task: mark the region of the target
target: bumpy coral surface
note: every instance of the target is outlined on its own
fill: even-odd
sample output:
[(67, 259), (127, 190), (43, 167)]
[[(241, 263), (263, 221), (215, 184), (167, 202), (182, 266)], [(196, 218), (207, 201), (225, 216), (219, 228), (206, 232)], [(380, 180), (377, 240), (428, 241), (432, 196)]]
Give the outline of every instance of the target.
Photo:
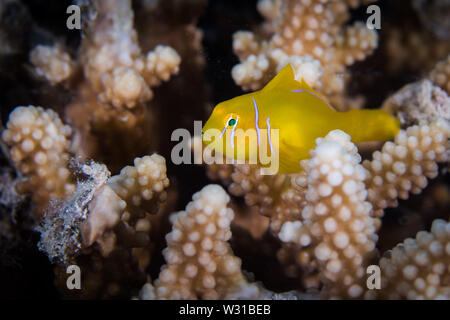
[(141, 295), (143, 299), (154, 298), (179, 299), (218, 299), (229, 298), (235, 295), (254, 295), (258, 293), (257, 287), (249, 288), (242, 272), (240, 259), (233, 255), (232, 251), (227, 241), (231, 237), (230, 224), (234, 216), (233, 212), (227, 205), (230, 199), (224, 190), (219, 185), (208, 185), (193, 196), (193, 201), (188, 204), (185, 211), (180, 212), (171, 218), (173, 222), (173, 230), (166, 236), (168, 245), (163, 253), (167, 263), (162, 269), (154, 289), (149, 285), (143, 288)]
[(181, 60), (178, 54), (170, 47), (159, 46), (145, 56), (141, 54), (136, 32), (133, 26), (133, 14), (129, 1), (95, 1), (96, 17), (93, 19), (88, 39), (83, 45), (83, 55), (82, 59), (86, 76), (102, 101), (111, 103), (118, 108), (124, 107), (133, 108), (137, 103), (151, 99), (153, 94), (150, 87), (159, 85), (162, 80), (167, 81), (171, 75), (178, 72), (178, 67)]
[(17, 187), (21, 193), (32, 193), (34, 201), (37, 205), (37, 217), (41, 216), (41, 211), (47, 206), (50, 200), (62, 199), (74, 192), (74, 188), (68, 167), (70, 140), (71, 128), (63, 124), (56, 112), (52, 110), (45, 110), (40, 107), (29, 106), (16, 108), (10, 115), (6, 130), (2, 133), (2, 139), (11, 146), (10, 155), (21, 174), (26, 175), (26, 180)]
[(436, 64), (435, 68), (431, 71), (430, 76), (431, 80), (437, 85), (439, 86), (449, 94), (450, 94), (450, 54), (447, 58), (440, 62)]
[[(252, 3), (221, 0), (150, 0), (74, 1), (81, 8), (81, 30), (68, 29), (64, 20), (67, 1), (55, 1), (51, 8), (20, 0), (0, 1), (0, 103), (2, 137), (0, 147), (0, 296), (55, 297), (66, 299), (426, 299), (450, 299), (449, 222), (450, 189), (448, 184), (450, 119), (448, 10), (443, 10), (446, 1), (405, 0), (396, 2), (383, 0), (256, 0)], [(206, 119), (213, 104), (242, 94), (241, 90), (259, 90), (288, 62), (293, 66), (297, 80), (303, 79), (341, 111), (359, 107), (382, 108), (400, 121), (402, 130), (392, 141), (355, 144), (347, 133), (338, 130), (318, 139), (308, 158), (301, 163), (302, 171), (292, 174), (261, 175), (259, 166), (246, 164), (224, 164), (198, 165), (203, 147), (196, 122), (194, 126), (194, 164), (175, 164), (171, 159), (174, 129), (191, 132), (194, 121)], [(70, 290), (67, 286), (69, 264), (81, 267), (81, 290)], [(381, 8), (381, 30), (371, 30), (366, 23), (371, 14), (366, 9), (373, 4)], [(381, 268), (380, 290), (369, 287), (368, 266)]]
[(247, 205), (256, 207), (261, 214), (271, 217), (272, 228), (276, 231), (278, 231), (283, 221), (297, 218), (300, 214), (302, 206), (304, 202), (304, 189), (292, 181), (296, 179), (305, 179), (304, 175), (300, 175), (292, 177), (285, 175), (261, 175), (259, 167), (252, 165), (242, 165), (214, 164), (208, 167), (208, 175), (213, 179), (219, 178), (228, 184), (230, 193), (237, 196), (243, 196)]
[(387, 253), (380, 261), (380, 266), (383, 274), (382, 281), (381, 295), (386, 298), (391, 299), (450, 299), (450, 288), (449, 284), (450, 274), (450, 223), (443, 220), (435, 220), (432, 225), (431, 232), (422, 231), (417, 233), (416, 237), (407, 239)]
[(166, 166), (165, 159), (159, 155), (155, 154), (153, 155), (134, 159), (134, 166), (128, 166), (122, 169), (119, 175), (115, 176), (110, 179), (109, 184), (112, 188), (127, 204), (126, 215), (127, 220), (136, 218), (142, 216), (142, 213), (149, 212), (156, 212), (159, 207), (159, 203), (166, 199), (166, 194), (165, 189), (169, 186), (169, 181), (166, 174)]
[(254, 90), (259, 89), (287, 64), (291, 63), (295, 70), (296, 75), (299, 79), (303, 77), (313, 88), (319, 89), (339, 108), (351, 108), (350, 101), (344, 101), (345, 84), (348, 79), (345, 68), (363, 59), (377, 47), (377, 35), (374, 30), (369, 30), (361, 21), (349, 26), (343, 26), (348, 19), (348, 9), (370, 1), (359, 1), (345, 2), (328, 0), (324, 1), (306, 0), (272, 1), (260, 0), (258, 8), (268, 20), (265, 25), (269, 35), (265, 31), (254, 32), (238, 32), (234, 35), (233, 46), (235, 52), (242, 62), (233, 68), (232, 75), (235, 82), (244, 88)]
[(360, 160), (355, 147), (350, 141), (350, 137), (341, 131), (332, 131), (323, 139), (318, 139), (317, 146), (311, 153), (311, 159), (304, 163), (304, 168), (308, 176), (306, 197), (307, 205), (302, 211), (303, 223), (299, 221), (285, 223), (279, 235), (281, 240), (286, 242), (291, 241), (302, 247), (313, 246), (312, 251), (321, 272), (321, 279), (326, 287), (324, 293), (332, 298), (345, 297), (356, 298), (361, 297), (364, 291), (366, 268), (370, 254), (374, 251), (377, 238), (376, 233), (376, 221), (370, 216), (371, 204), (365, 200), (367, 195), (364, 183), (365, 173), (364, 168), (359, 164)]
[(430, 122), (434, 119), (439, 117), (450, 120), (450, 98), (444, 90), (434, 84), (429, 80), (423, 80), (418, 82), (412, 83), (405, 86), (389, 98), (383, 103), (382, 108), (394, 114), (401, 122), (403, 126), (409, 126), (425, 120)]
[[(150, 226), (149, 215), (157, 212), (160, 203), (165, 200), (168, 183), (164, 158), (156, 154), (135, 159), (135, 167), (129, 166), (123, 169), (120, 175), (110, 177), (110, 173), (105, 166), (95, 163), (81, 165), (78, 172), (80, 176), (76, 191), (70, 198), (53, 205), (44, 218), (40, 228), (42, 235), (39, 245), (42, 251), (46, 252), (53, 261), (60, 263), (58, 270), (69, 264), (74, 263), (90, 270), (85, 276), (87, 287), (79, 296), (86, 298), (120, 296), (122, 291), (114, 284), (133, 277), (133, 272), (143, 275), (142, 270), (149, 264), (148, 252), (142, 248), (150, 247)], [(109, 275), (107, 270), (114, 269), (116, 264), (122, 264), (131, 270), (129, 275), (118, 272)], [(58, 271), (58, 281), (64, 281), (65, 274)]]
[(369, 174), (366, 179), (366, 183), (368, 191), (368, 199), (374, 204), (374, 214), (382, 217), (384, 208), (397, 206), (399, 199), (407, 199), (410, 193), (417, 194), (421, 192), (427, 185), (427, 178), (432, 179), (438, 175), (438, 162), (444, 162), (448, 161), (448, 152), (449, 126), (448, 121), (441, 119), (435, 121), (430, 124), (423, 124), (410, 127), (405, 131), (401, 131), (396, 137), (394, 142), (387, 142), (383, 147), (381, 151), (376, 151), (373, 155), (373, 160), (367, 160), (363, 162), (364, 167), (368, 170)]
[(43, 76), (53, 85), (61, 82), (69, 78), (73, 71), (73, 64), (68, 53), (64, 51), (61, 45), (53, 46), (55, 47), (39, 45), (33, 49), (30, 55), (30, 61), (35, 67), (35, 71), (38, 76)]

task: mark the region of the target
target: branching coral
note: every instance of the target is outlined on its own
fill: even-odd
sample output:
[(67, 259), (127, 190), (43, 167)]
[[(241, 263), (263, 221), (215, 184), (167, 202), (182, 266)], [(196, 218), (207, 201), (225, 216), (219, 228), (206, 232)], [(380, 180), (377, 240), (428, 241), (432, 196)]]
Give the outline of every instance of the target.
[(387, 207), (393, 207), (398, 205), (397, 199), (408, 199), (409, 193), (418, 194), (427, 184), (427, 178), (431, 179), (436, 177), (438, 173), (438, 169), (437, 162), (444, 162), (448, 161), (448, 150), (449, 124), (447, 120), (440, 119), (426, 125), (426, 123), (410, 127), (405, 131), (401, 131), (396, 137), (394, 142), (387, 142), (383, 147), (381, 151), (376, 151), (373, 155), (373, 160), (367, 160), (363, 162), (364, 167), (368, 170), (368, 175), (365, 181), (368, 192), (368, 200), (374, 205), (374, 214), (377, 216), (383, 216), (383, 209)]
[[(68, 91), (75, 91), (68, 99), (69, 103), (65, 110), (66, 119), (73, 129), (76, 155), (85, 160), (92, 158), (108, 165), (109, 169), (114, 173), (138, 156), (156, 151), (159, 135), (158, 108), (149, 106), (149, 102), (154, 96), (152, 89), (179, 72), (181, 56), (170, 46), (157, 43), (146, 49), (147, 53), (143, 55), (134, 23), (134, 15), (130, 1), (119, 1), (95, 1), (81, 4), (86, 13), (83, 17), (83, 35), (80, 46), (73, 61), (60, 43), (56, 43), (51, 46), (38, 45), (30, 54), (30, 61), (34, 64), (36, 73), (48, 79), (52, 85), (64, 80)], [(114, 145), (124, 137), (128, 138), (121, 143), (128, 149), (115, 152)], [(140, 142), (130, 143), (131, 140)]]
[[(396, 206), (397, 197), (407, 197), (409, 192), (418, 193), (426, 186), (426, 178), (434, 178), (438, 172), (437, 162), (445, 162), (448, 158), (448, 122), (442, 118), (429, 124), (423, 123), (409, 128), (398, 135), (393, 142), (387, 142), (381, 151), (375, 151), (372, 161), (366, 160), (360, 166), (356, 147), (350, 143), (348, 135), (330, 133), (327, 137), (318, 140), (322, 151), (319, 155), (325, 154), (325, 150), (335, 151), (336, 155), (317, 158), (324, 162), (331, 162), (342, 157), (345, 150), (347, 165), (342, 165), (343, 160), (336, 160), (342, 167), (336, 169), (329, 178), (331, 164), (323, 163), (324, 172), (314, 167), (322, 167), (320, 160), (313, 160), (317, 153), (313, 152), (311, 161), (305, 160), (302, 165), (305, 171), (290, 177), (282, 175), (268, 176), (260, 176), (257, 167), (245, 165), (214, 165), (209, 168), (210, 177), (216, 178), (220, 177), (224, 183), (229, 184), (229, 189), (232, 194), (244, 196), (247, 205), (256, 206), (261, 213), (270, 217), (272, 230), (278, 233), (284, 243), (277, 255), (281, 262), (286, 265), (286, 272), (293, 277), (299, 272), (303, 287), (319, 287), (318, 280), (327, 285), (326, 295), (337, 297), (354, 297), (363, 295), (362, 276), (366, 273), (353, 269), (365, 260), (365, 266), (371, 257), (371, 252), (376, 242), (375, 232), (380, 228), (380, 220), (376, 217), (381, 217), (386, 206)], [(365, 242), (366, 247), (360, 244), (359, 251), (352, 248), (359, 253), (352, 268), (352, 262), (343, 262), (329, 261), (329, 256), (320, 260), (317, 256), (321, 251), (315, 248), (325, 247), (324, 251), (336, 258), (336, 248), (329, 250), (333, 232), (321, 232), (330, 223), (330, 230), (346, 235), (347, 239), (353, 239), (347, 234), (354, 229), (345, 223), (332, 225), (333, 218), (324, 223), (328, 217), (327, 212), (337, 212), (340, 206), (346, 207), (342, 214), (351, 224), (356, 220), (354, 238)], [(348, 195), (342, 190), (345, 178), (349, 180), (348, 185), (354, 185), (355, 195)], [(319, 194), (329, 192), (329, 199), (317, 196), (317, 206), (311, 203), (314, 189)], [(340, 270), (350, 271), (346, 281)], [(332, 183), (334, 178), (339, 182), (336, 186), (327, 184)], [(346, 206), (342, 194), (350, 199)], [(346, 178), (349, 171), (355, 174)], [(316, 210), (325, 215), (315, 215)], [(358, 274), (356, 279), (349, 277)]]
[(122, 169), (119, 175), (115, 176), (110, 179), (109, 184), (113, 189), (123, 200), (127, 202), (127, 209), (125, 213), (127, 216), (127, 220), (132, 220), (141, 217), (143, 213), (157, 211), (159, 207), (159, 203), (164, 201), (166, 197), (165, 189), (169, 186), (169, 181), (166, 175), (166, 171), (165, 158), (155, 154), (141, 158), (134, 159), (134, 166), (128, 166)]
[(188, 204), (185, 211), (181, 211), (172, 217), (173, 229), (166, 237), (168, 246), (163, 252), (167, 264), (162, 267), (159, 278), (155, 283), (155, 288), (150, 284), (145, 285), (141, 293), (141, 298), (146, 299), (162, 298), (171, 299), (220, 299), (238, 297), (256, 297), (260, 295), (259, 288), (255, 285), (250, 285), (246, 280), (241, 270), (241, 260), (234, 256), (230, 247), (227, 242), (231, 236), (230, 223), (234, 216), (233, 211), (226, 206), (230, 199), (224, 190), (219, 185), (208, 185), (193, 196), (193, 201)]
[(429, 122), (438, 117), (444, 118), (448, 120), (450, 119), (450, 99), (446, 92), (437, 86), (436, 86), (429, 80), (425, 79), (420, 81), (409, 84), (405, 86), (393, 95), (384, 101), (382, 108), (395, 115), (401, 122), (403, 127), (412, 126), (410, 125), (416, 124), (420, 121), (429, 121)]
[(333, 298), (342, 298), (346, 297), (355, 298), (361, 297), (364, 292), (365, 268), (374, 250), (377, 239), (376, 233), (376, 221), (370, 216), (371, 206), (366, 200), (367, 193), (364, 186), (365, 170), (359, 163), (361, 159), (356, 152), (356, 148), (350, 141), (350, 137), (341, 131), (332, 131), (323, 139), (318, 139), (316, 148), (311, 151), (311, 159), (302, 164), (308, 177), (306, 197), (307, 205), (302, 212), (303, 221), (287, 222), (283, 225), (279, 235), (282, 241), (296, 243), (302, 247), (311, 246), (308, 250), (314, 254), (320, 274), (320, 278), (325, 285), (324, 294)]
[(30, 62), (34, 65), (36, 74), (39, 76), (45, 77), (52, 85), (59, 83), (67, 79), (72, 75), (74, 68), (71, 58), (61, 45), (51, 46), (38, 45), (30, 52)]
[[(160, 155), (154, 155), (135, 159), (135, 167), (128, 166), (122, 170), (121, 174), (109, 178), (110, 173), (105, 166), (94, 163), (90, 165), (82, 165), (81, 174), (88, 177), (80, 180), (76, 191), (70, 199), (51, 208), (44, 220), (42, 247), (52, 258), (65, 262), (76, 256), (79, 250), (97, 243), (103, 256), (107, 256), (118, 246), (124, 245), (128, 247), (143, 247), (148, 245), (148, 232), (150, 227), (145, 219), (147, 213), (156, 213), (159, 208), (159, 204), (167, 198), (165, 190), (169, 183), (166, 174), (165, 160)], [(48, 246), (56, 243), (58, 247), (54, 249)], [(63, 226), (72, 226), (67, 229)], [(62, 233), (61, 228), (67, 231)], [(144, 223), (147, 228), (142, 228)], [(67, 236), (66, 232), (72, 234)], [(59, 239), (55, 242), (55, 237)]]
[[(91, 226), (94, 225), (100, 230), (93, 230), (93, 227), (85, 228), (85, 234), (84, 238), (90, 239), (101, 231), (105, 231), (112, 221), (117, 222), (117, 217), (125, 205), (119, 197), (108, 197), (109, 202), (107, 206), (103, 208), (96, 205), (98, 201), (92, 201), (96, 196), (100, 195), (100, 199), (106, 200), (104, 196), (108, 193), (103, 187), (110, 174), (105, 166), (95, 163), (81, 165), (78, 173), (80, 177), (75, 191), (72, 196), (65, 201), (59, 201), (51, 205), (45, 213), (40, 227), (41, 237), (39, 245), (40, 249), (47, 253), (50, 259), (58, 262), (66, 264), (70, 263), (83, 247), (82, 225), (87, 218)], [(93, 214), (94, 218), (89, 217)]]
[(145, 56), (141, 55), (137, 40), (137, 35), (132, 26), (132, 20), (133, 14), (128, 1), (120, 1), (105, 3), (99, 0), (96, 7), (98, 15), (91, 25), (92, 34), (84, 44), (83, 51), (84, 72), (96, 91), (100, 94), (100, 99), (104, 102), (110, 102), (117, 108), (125, 107), (132, 108), (138, 103), (151, 99), (153, 94), (150, 88), (168, 80), (172, 74), (176, 74), (181, 60), (178, 54), (171, 47), (159, 46)]
[[(307, 0), (269, 1), (261, 0), (258, 8), (268, 21), (262, 31), (256, 32), (237, 32), (234, 36), (233, 46), (235, 52), (242, 62), (233, 68), (232, 75), (236, 83), (247, 89), (258, 90), (271, 79), (286, 63), (291, 63), (296, 71), (296, 77), (305, 79), (311, 86), (318, 89), (330, 99), (332, 103), (341, 108), (351, 107), (344, 99), (345, 84), (348, 78), (345, 67), (363, 59), (377, 47), (377, 34), (359, 22), (351, 26), (343, 27), (349, 17), (348, 9), (372, 1), (358, 1), (342, 2), (330, 0), (325, 1)], [(269, 35), (263, 33), (268, 31)]]
[(382, 274), (381, 281), (381, 289), (379, 294), (382, 298), (393, 299), (450, 299), (450, 223), (443, 220), (435, 220), (432, 225), (431, 232), (422, 231), (418, 233), (414, 239), (410, 238), (406, 240), (387, 253), (380, 261), (380, 265)]
[[(258, 9), (265, 20), (251, 32), (237, 31), (232, 45), (240, 63), (232, 69), (232, 78), (244, 89), (260, 89), (288, 62), (294, 67), (297, 79), (303, 78), (341, 111), (360, 107), (365, 97), (372, 108), (389, 90), (400, 87), (420, 70), (424, 79), (407, 85), (385, 100), (382, 107), (401, 121), (403, 131), (391, 142), (355, 147), (348, 135), (338, 130), (318, 139), (309, 159), (302, 161), (303, 172), (287, 175), (262, 176), (258, 166), (243, 164), (209, 164), (206, 175), (227, 185), (230, 196), (219, 185), (208, 185), (195, 194), (184, 211), (173, 214), (197, 188), (208, 183), (200, 177), (203, 167), (170, 165), (171, 189), (165, 159), (158, 154), (170, 154), (170, 135), (176, 128), (191, 128), (193, 120), (204, 119), (209, 90), (220, 87), (214, 98), (230, 96), (224, 78), (213, 73), (212, 85), (205, 75), (205, 63), (219, 64), (222, 73), (230, 60), (221, 46), (210, 47), (204, 56), (202, 45), (218, 44), (210, 39), (237, 30), (220, 10), (220, 20), (205, 18), (196, 26), (207, 0), (123, 1), (76, 1), (82, 10), (82, 33), (63, 27), (47, 32), (49, 24), (18, 0), (8, 0), (0, 3), (0, 79), (5, 85), (2, 92), (2, 116), (11, 115), (0, 144), (10, 159), (0, 158), (0, 249), (29, 235), (31, 227), (41, 233), (37, 245), (53, 262), (56, 287), (64, 298), (128, 298), (139, 295), (143, 299), (309, 299), (313, 298), (450, 299), (449, 278), (449, 222), (441, 220), (434, 221), (430, 232), (419, 232), (415, 239), (402, 240), (427, 227), (433, 219), (448, 219), (449, 187), (443, 182), (448, 169), (450, 118), (448, 39), (443, 39), (446, 23), (435, 24), (447, 14), (436, 5), (404, 21), (394, 10), (382, 18), (381, 47), (371, 59), (366, 59), (378, 45), (378, 35), (362, 22), (354, 22), (374, 0), (258, 0)], [(76, 263), (82, 270), (82, 290), (67, 289), (67, 265)], [(380, 265), (382, 290), (366, 289), (367, 265)], [(44, 105), (56, 111), (30, 106), (8, 111), (16, 105)], [(441, 173), (441, 177), (425, 190), (428, 180)], [(377, 253), (400, 243), (380, 259)], [(255, 21), (235, 20), (240, 25), (254, 25)], [(218, 11), (211, 1), (206, 15)], [(36, 207), (36, 219), (30, 219), (30, 211)], [(409, 201), (398, 201), (423, 192)], [(426, 2), (412, 0), (413, 7)], [(402, 2), (400, 9), (413, 10)], [(378, 3), (385, 15), (385, 2)], [(360, 91), (364, 96), (346, 95)], [(414, 49), (415, 59), (408, 59)]]
[(229, 189), (230, 193), (237, 196), (244, 196), (247, 206), (255, 206), (261, 214), (271, 217), (271, 225), (274, 230), (278, 231), (282, 221), (296, 219), (300, 214), (304, 200), (303, 195), (305, 190), (292, 181), (296, 179), (304, 179), (304, 175), (299, 175), (292, 177), (288, 175), (262, 175), (258, 167), (254, 165), (241, 165), (215, 164), (208, 167), (208, 175), (212, 178), (220, 178), (226, 182), (230, 182)]
[(7, 128), (3, 133), (2, 138), (11, 148), (10, 155), (21, 174), (27, 176), (26, 180), (17, 185), (17, 190), (21, 193), (32, 193), (34, 202), (37, 206), (36, 217), (40, 216), (42, 210), (48, 206), (50, 200), (63, 199), (72, 193), (75, 188), (68, 167), (70, 141), (68, 138), (72, 132), (69, 126), (63, 124), (56, 112), (52, 110), (45, 110), (40, 107), (29, 106), (27, 107), (17, 107), (10, 115)]
[[(122, 169), (119, 175), (111, 177), (108, 184), (127, 205), (121, 218), (122, 222), (122, 238), (126, 238), (125, 241), (129, 243), (136, 243), (131, 247), (145, 248), (148, 244), (148, 238), (151, 228), (150, 213), (154, 213), (158, 212), (160, 204), (166, 200), (167, 196), (166, 190), (170, 184), (166, 174), (166, 166), (165, 159), (161, 156), (155, 154), (153, 155), (134, 159), (134, 166), (128, 166)], [(145, 251), (138, 255), (143, 258), (146, 262), (140, 261), (141, 265), (149, 264)]]
[[(165, 199), (166, 195), (165, 190), (168, 186), (165, 161), (160, 155), (154, 155), (135, 159), (135, 167), (125, 167), (120, 175), (109, 178), (110, 173), (104, 165), (94, 163), (81, 165), (79, 174), (80, 178), (75, 193), (65, 201), (54, 204), (49, 210), (42, 222), (40, 248), (54, 261), (60, 263), (58, 270), (70, 263), (75, 263), (86, 268), (89, 272), (85, 276), (87, 286), (81, 295), (83, 297), (116, 296), (120, 293), (120, 289), (110, 289), (113, 283), (122, 281), (133, 276), (133, 272), (143, 275), (144, 264), (140, 263), (136, 250), (149, 247), (149, 233), (150, 229), (148, 214), (155, 214), (159, 207), (159, 203)], [(114, 264), (124, 264), (131, 272), (123, 275), (119, 272), (113, 272), (110, 279), (108, 274), (101, 274), (112, 268)], [(62, 282), (66, 274), (57, 272)]]
[(430, 78), (435, 84), (439, 86), (449, 94), (450, 94), (450, 54), (447, 58), (437, 63), (433, 70), (432, 70), (430, 74)]
[[(165, 46), (159, 46), (145, 56), (141, 54), (136, 32), (133, 26), (133, 12), (129, 1), (93, 1), (93, 7), (88, 8), (92, 11), (86, 23), (88, 27), (81, 49), (81, 57), (79, 62), (83, 65), (84, 73), (94, 91), (98, 93), (100, 100), (106, 103), (110, 103), (117, 108), (127, 107), (132, 108), (138, 103), (151, 99), (153, 94), (150, 88), (158, 85), (163, 81), (169, 80), (170, 76), (177, 73), (180, 62), (180, 56), (172, 48)], [(30, 55), (30, 60), (35, 66), (38, 74), (44, 76), (54, 84), (70, 77), (73, 63), (67, 53), (63, 51), (60, 44), (53, 47), (45, 46), (37, 46)]]

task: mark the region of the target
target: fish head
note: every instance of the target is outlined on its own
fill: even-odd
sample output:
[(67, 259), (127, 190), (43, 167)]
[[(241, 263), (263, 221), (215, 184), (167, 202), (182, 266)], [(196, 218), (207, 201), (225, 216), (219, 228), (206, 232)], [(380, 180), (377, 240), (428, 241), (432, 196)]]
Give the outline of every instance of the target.
[(236, 135), (240, 130), (245, 131), (251, 127), (251, 122), (254, 116), (253, 105), (251, 98), (247, 94), (220, 103), (216, 105), (211, 115), (203, 127), (202, 131), (203, 135), (203, 141), (205, 145), (210, 145), (213, 141), (218, 142), (217, 139), (221, 140), (220, 142), (224, 149), (228, 148), (235, 149), (236, 143), (237, 142)]

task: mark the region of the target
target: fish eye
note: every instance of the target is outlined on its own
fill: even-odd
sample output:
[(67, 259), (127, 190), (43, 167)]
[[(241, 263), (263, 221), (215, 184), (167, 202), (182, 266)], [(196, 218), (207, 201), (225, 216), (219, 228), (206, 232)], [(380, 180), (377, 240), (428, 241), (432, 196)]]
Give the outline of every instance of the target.
[(239, 117), (235, 114), (228, 114), (227, 116), (227, 120), (225, 125), (227, 128), (231, 128), (237, 125), (238, 119)]

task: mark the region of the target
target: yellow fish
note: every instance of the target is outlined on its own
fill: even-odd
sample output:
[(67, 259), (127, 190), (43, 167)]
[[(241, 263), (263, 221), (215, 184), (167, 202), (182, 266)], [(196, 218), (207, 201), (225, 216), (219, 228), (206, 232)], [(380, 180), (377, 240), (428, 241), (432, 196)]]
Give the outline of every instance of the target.
[[(309, 158), (309, 151), (315, 147), (315, 140), (319, 137), (325, 137), (329, 131), (339, 129), (349, 134), (355, 143), (367, 141), (384, 141), (392, 139), (399, 131), (399, 121), (383, 110), (352, 110), (344, 112), (338, 112), (318, 93), (313, 90), (304, 80), (300, 82), (295, 80), (294, 69), (288, 64), (261, 90), (236, 97), (218, 104), (203, 128), (203, 140), (206, 145), (211, 143), (210, 139), (205, 139), (205, 132), (210, 129), (216, 129), (222, 132), (218, 139), (223, 139), (224, 151), (227, 144), (238, 150), (234, 155), (233, 159), (248, 159), (258, 151), (260, 144), (268, 145), (272, 154), (278, 153), (279, 161), (279, 168), (278, 173), (295, 173), (301, 171), (300, 160)], [(234, 133), (238, 129), (246, 130), (251, 129), (256, 132), (258, 148), (250, 148), (242, 145), (242, 140), (238, 140)], [(270, 133), (271, 129), (278, 129), (278, 139), (274, 139)], [(274, 147), (279, 151), (274, 153)], [(269, 133), (260, 134), (264, 131)]]

